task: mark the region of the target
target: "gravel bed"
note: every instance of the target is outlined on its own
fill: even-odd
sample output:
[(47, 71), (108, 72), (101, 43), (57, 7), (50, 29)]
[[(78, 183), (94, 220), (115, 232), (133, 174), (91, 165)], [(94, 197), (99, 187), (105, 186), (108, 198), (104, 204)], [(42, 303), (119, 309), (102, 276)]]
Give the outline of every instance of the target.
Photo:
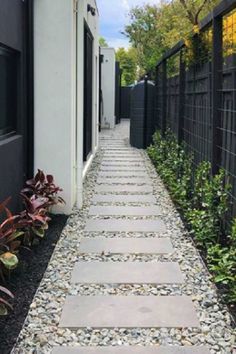
[[(102, 159), (104, 151), (100, 149), (86, 178), (84, 192), (85, 207), (80, 211), (75, 210), (63, 232), (47, 270), (36, 294), (24, 326), (19, 337), (18, 342), (12, 353), (17, 354), (29, 354), (33, 353), (42, 354), (50, 353), (53, 346), (64, 345), (96, 346), (119, 345), (126, 344), (133, 345), (137, 344), (146, 345), (152, 344), (171, 345), (208, 345), (212, 354), (231, 354), (235, 343), (235, 334), (231, 317), (226, 306), (222, 304), (218, 298), (216, 289), (210, 280), (210, 276), (182, 222), (164, 186), (145, 152), (141, 152), (149, 175), (154, 185), (154, 192), (157, 197), (157, 203), (162, 209), (162, 218), (166, 224), (168, 230), (164, 233), (109, 233), (105, 232), (95, 233), (89, 233), (83, 231), (95, 185), (100, 163)], [(138, 328), (130, 329), (99, 329), (86, 328), (74, 331), (58, 328), (62, 308), (67, 295), (78, 295), (84, 295), (172, 295), (188, 295), (192, 297), (201, 325), (201, 329), (192, 328), (178, 329), (173, 328), (147, 329)], [(161, 285), (144, 284), (124, 285), (120, 284), (98, 285), (93, 284), (79, 285), (71, 285), (70, 280), (70, 274), (77, 260), (90, 261), (144, 261), (178, 261), (185, 278), (185, 284)], [(81, 237), (98, 237), (96, 236), (115, 237), (170, 237), (176, 252), (172, 255), (149, 255), (79, 254), (78, 249)], [(144, 205), (141, 203), (114, 203), (114, 205)], [(118, 138), (122, 128), (114, 136)], [(122, 217), (126, 219), (131, 217)]]

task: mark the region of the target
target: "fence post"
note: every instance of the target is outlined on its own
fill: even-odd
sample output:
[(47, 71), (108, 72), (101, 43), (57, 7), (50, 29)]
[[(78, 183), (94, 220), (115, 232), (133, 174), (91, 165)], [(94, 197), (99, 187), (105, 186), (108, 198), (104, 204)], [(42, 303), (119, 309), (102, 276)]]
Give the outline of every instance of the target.
[(213, 44), (212, 67), (212, 173), (216, 174), (219, 168), (221, 161), (221, 157), (219, 152), (219, 148), (222, 144), (222, 132), (219, 128), (221, 125), (221, 110), (220, 112), (221, 104), (221, 93), (223, 82), (222, 75), (223, 65), (223, 24), (222, 17), (218, 16), (213, 18)]
[(162, 63), (162, 134), (164, 134), (166, 130), (166, 123), (167, 105), (167, 63), (165, 58)]
[(144, 147), (147, 148), (147, 118), (148, 100), (148, 75), (145, 75), (144, 82), (144, 124), (143, 135), (143, 139)]
[(183, 50), (181, 50), (180, 53), (180, 58), (179, 73), (179, 102), (178, 121), (178, 143), (181, 143), (183, 139), (183, 130), (184, 116), (184, 112), (185, 106), (184, 108), (185, 102), (185, 68), (186, 70), (183, 52)]

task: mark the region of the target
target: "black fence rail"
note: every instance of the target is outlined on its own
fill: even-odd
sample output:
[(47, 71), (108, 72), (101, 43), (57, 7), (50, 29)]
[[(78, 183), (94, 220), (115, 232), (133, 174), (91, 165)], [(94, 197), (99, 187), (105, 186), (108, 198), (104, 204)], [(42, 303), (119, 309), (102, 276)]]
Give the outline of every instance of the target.
[(192, 47), (182, 41), (165, 54), (156, 66), (155, 126), (164, 132), (168, 127), (174, 132), (180, 142), (184, 141), (189, 152), (193, 153), (195, 165), (203, 161), (212, 161), (212, 172), (216, 173), (221, 167), (225, 169), (232, 185), (230, 217), (236, 216), (236, 0), (224, 0), (202, 21), (198, 34), (194, 35), (191, 41)]

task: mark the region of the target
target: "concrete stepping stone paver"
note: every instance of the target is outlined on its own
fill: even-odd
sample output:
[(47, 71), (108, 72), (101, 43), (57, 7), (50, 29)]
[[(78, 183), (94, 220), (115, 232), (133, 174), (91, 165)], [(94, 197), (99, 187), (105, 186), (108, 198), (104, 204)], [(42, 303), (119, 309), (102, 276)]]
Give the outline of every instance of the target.
[(127, 206), (91, 206), (89, 210), (89, 215), (101, 215), (122, 216), (160, 216), (162, 213), (160, 207), (156, 206), (131, 207)]
[(151, 185), (152, 183), (151, 179), (147, 177), (132, 177), (128, 179), (126, 177), (124, 178), (117, 178), (113, 179), (104, 177), (100, 177), (97, 179), (97, 183), (100, 184), (147, 184)]
[(161, 219), (155, 220), (134, 220), (112, 219), (98, 219), (100, 220), (87, 219), (85, 227), (85, 231), (97, 232), (101, 232), (105, 231), (110, 232), (165, 232), (166, 228), (164, 223)]
[(81, 261), (76, 264), (72, 273), (72, 283), (89, 284), (179, 284), (183, 283), (184, 279), (179, 266), (177, 262), (108, 262), (90, 261), (92, 262)]
[(149, 185), (132, 185), (126, 184), (122, 185), (112, 185), (102, 184), (100, 185), (96, 185), (95, 190), (96, 193), (101, 192), (107, 193), (112, 192), (116, 192), (123, 193), (121, 192), (134, 193), (152, 193), (153, 191), (153, 187)]
[(100, 167), (100, 171), (107, 171), (124, 172), (128, 171), (133, 172), (147, 172), (147, 169), (143, 166), (120, 166), (113, 166), (105, 165)]
[(91, 201), (94, 203), (117, 203), (115, 202), (122, 203), (156, 203), (156, 198), (152, 194), (148, 194), (140, 195), (142, 194), (137, 195), (133, 194), (121, 194), (117, 195), (113, 194), (103, 194), (105, 195), (99, 194), (95, 194)]
[(98, 237), (96, 238), (83, 238), (80, 244), (79, 249), (79, 253), (106, 253), (117, 254), (115, 253), (128, 254), (169, 254), (173, 252), (173, 247), (170, 238), (114, 238)]
[(119, 168), (124, 167), (144, 167), (144, 166), (143, 162), (136, 161), (138, 162), (130, 161), (132, 162), (124, 161), (113, 161), (111, 162), (103, 162), (101, 163), (101, 167), (102, 167), (106, 166)]
[(173, 346), (113, 346), (111, 347), (76, 347), (72, 348), (68, 347), (62, 347), (54, 348), (52, 354), (210, 354), (209, 350), (205, 347), (201, 346), (198, 347), (194, 346), (183, 347)]
[(192, 302), (190, 297), (186, 296), (112, 296), (67, 296), (59, 326), (73, 329), (86, 327), (99, 328), (160, 328), (158, 327), (174, 328), (199, 327), (199, 322)]
[(148, 176), (147, 172), (141, 171), (127, 172), (129, 171), (115, 171), (111, 172), (107, 171), (108, 172), (99, 172), (98, 175), (99, 178), (108, 178), (117, 177), (121, 178), (121, 177), (125, 178), (138, 177), (147, 178)]
[(123, 157), (114, 157), (110, 158), (103, 158), (102, 163), (107, 163), (122, 162), (122, 163), (124, 162), (133, 163), (131, 162), (139, 163), (143, 163), (143, 161), (141, 157), (133, 157), (129, 158)]

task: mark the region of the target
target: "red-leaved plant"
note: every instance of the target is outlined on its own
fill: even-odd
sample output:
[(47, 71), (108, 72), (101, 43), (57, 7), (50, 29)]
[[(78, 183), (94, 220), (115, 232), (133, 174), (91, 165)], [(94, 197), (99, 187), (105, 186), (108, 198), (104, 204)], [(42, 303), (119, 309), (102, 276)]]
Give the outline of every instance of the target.
[(5, 216), (4, 220), (0, 225), (0, 276), (3, 280), (6, 270), (9, 271), (16, 267), (18, 263), (17, 253), (19, 248), (21, 244), (21, 237), (23, 236), (24, 232), (18, 229), (19, 215), (13, 216), (9, 209), (7, 207), (8, 201), (9, 203), (10, 197), (2, 203), (0, 203), (0, 214), (3, 214)]
[(47, 207), (49, 202), (48, 198), (43, 197), (39, 197), (35, 195), (29, 197), (22, 193), (21, 192), (21, 197), (22, 197), (25, 208), (20, 214), (20, 218), (17, 224), (17, 227), (24, 231), (24, 245), (31, 245), (34, 243), (35, 237), (44, 238), (45, 232), (48, 228), (48, 223), (51, 219), (47, 216)]
[[(12, 305), (9, 303), (8, 298), (14, 298), (13, 294), (9, 291), (6, 287), (0, 286), (0, 316), (3, 316), (8, 314), (8, 308), (12, 309)], [(7, 301), (6, 299), (7, 297)]]
[(38, 171), (34, 178), (27, 181), (26, 183), (27, 187), (22, 190), (22, 193), (30, 197), (34, 195), (38, 197), (48, 198), (48, 203), (43, 206), (48, 209), (52, 206), (60, 203), (64, 203), (64, 200), (57, 194), (63, 190), (60, 187), (56, 185), (54, 181), (54, 177), (51, 175), (46, 175), (42, 170), (38, 169)]

